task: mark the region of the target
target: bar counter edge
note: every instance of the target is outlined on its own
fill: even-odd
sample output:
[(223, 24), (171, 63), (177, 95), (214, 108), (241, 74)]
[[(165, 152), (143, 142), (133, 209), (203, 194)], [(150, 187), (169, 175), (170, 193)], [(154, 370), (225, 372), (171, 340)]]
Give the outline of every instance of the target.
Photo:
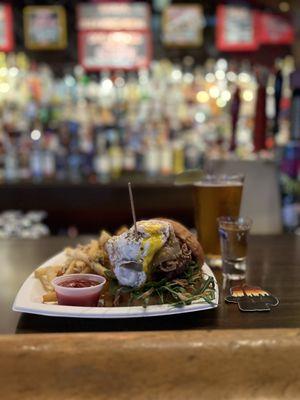
[(296, 399), (300, 391), (300, 329), (251, 329), (244, 330), (138, 332), (55, 334), (0, 335), (0, 382), (2, 395), (6, 400), (17, 399), (64, 399), (144, 399), (172, 400), (205, 398), (210, 399)]

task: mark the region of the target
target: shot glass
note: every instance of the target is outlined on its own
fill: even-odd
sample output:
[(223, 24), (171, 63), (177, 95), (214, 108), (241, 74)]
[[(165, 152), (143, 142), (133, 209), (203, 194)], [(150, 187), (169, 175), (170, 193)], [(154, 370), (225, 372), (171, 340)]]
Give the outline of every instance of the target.
[(245, 278), (246, 272), (246, 261), (248, 237), (249, 232), (252, 225), (252, 220), (247, 217), (233, 217), (226, 216), (218, 218), (219, 233), (222, 259), (222, 270), (224, 278), (230, 280), (241, 280)]

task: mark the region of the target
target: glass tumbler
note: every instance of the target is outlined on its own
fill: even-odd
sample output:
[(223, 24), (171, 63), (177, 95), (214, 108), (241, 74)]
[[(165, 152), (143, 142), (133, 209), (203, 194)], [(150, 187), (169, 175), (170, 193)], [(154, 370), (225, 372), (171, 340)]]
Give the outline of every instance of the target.
[(248, 217), (231, 217), (225, 216), (218, 218), (219, 233), (222, 259), (222, 270), (224, 278), (231, 280), (240, 280), (245, 278), (246, 272), (246, 260), (248, 239), (248, 235), (253, 221)]

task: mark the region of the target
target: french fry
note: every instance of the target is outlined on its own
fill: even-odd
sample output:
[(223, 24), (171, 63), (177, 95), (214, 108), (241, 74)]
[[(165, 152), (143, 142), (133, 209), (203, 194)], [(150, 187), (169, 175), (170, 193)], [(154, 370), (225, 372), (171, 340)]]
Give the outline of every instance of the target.
[(58, 272), (62, 269), (62, 265), (53, 265), (55, 266), (45, 267), (41, 267), (37, 268), (34, 272), (36, 278), (38, 278), (43, 275), (44, 275), (48, 272), (49, 268), (50, 268)]
[(51, 302), (55, 302), (57, 301), (57, 297), (55, 291), (50, 291), (52, 292), (49, 292), (43, 295), (43, 303)]
[(53, 290), (53, 288), (51, 284), (48, 279), (47, 275), (41, 275), (39, 279), (42, 284), (43, 288), (48, 292)]
[(68, 256), (72, 259), (80, 260), (88, 264), (90, 263), (90, 260), (88, 256), (83, 250), (79, 249), (76, 249), (72, 251), (74, 252), (69, 252)]
[(86, 265), (83, 261), (79, 260), (77, 260), (76, 262), (75, 260), (75, 265), (76, 269), (80, 270), (81, 272), (86, 266)]
[(101, 255), (101, 250), (99, 246), (99, 244), (97, 240), (92, 240), (90, 244), (87, 248), (87, 255), (91, 260), (99, 258)]
[(99, 263), (93, 263), (92, 266), (92, 270), (97, 274), (102, 276), (105, 275), (105, 271), (108, 269), (106, 268)]
[(42, 267), (38, 268), (35, 272), (35, 277), (39, 279), (43, 286), (46, 291), (48, 292), (53, 290), (53, 287), (51, 283), (54, 278), (61, 273), (63, 267), (60, 265), (56, 265), (54, 266)]
[(104, 247), (105, 243), (111, 238), (111, 236), (107, 231), (103, 230), (102, 230), (99, 237), (98, 241), (100, 248)]
[(117, 234), (117, 236), (122, 234), (123, 233), (128, 231), (128, 227), (125, 225), (121, 225), (123, 226), (119, 227), (115, 233), (116, 236)]
[(76, 261), (73, 259), (70, 263), (68, 267), (65, 272), (65, 274), (73, 274), (74, 272), (75, 265)]
[(90, 266), (86, 266), (82, 271), (81, 273), (88, 274), (93, 273), (93, 271), (91, 267)]
[[(43, 297), (43, 302), (45, 303), (58, 301), (52, 285), (52, 281), (55, 277), (67, 274), (85, 273), (89, 274), (94, 273), (103, 276), (108, 269), (109, 263), (108, 256), (105, 247), (106, 242), (112, 237), (107, 231), (103, 230), (100, 234), (98, 240), (92, 240), (86, 245), (79, 245), (75, 248), (66, 247), (65, 252), (66, 259), (61, 265), (57, 265), (38, 268), (34, 273), (36, 278), (39, 279), (47, 293)], [(127, 230), (127, 227), (122, 227), (122, 231)]]

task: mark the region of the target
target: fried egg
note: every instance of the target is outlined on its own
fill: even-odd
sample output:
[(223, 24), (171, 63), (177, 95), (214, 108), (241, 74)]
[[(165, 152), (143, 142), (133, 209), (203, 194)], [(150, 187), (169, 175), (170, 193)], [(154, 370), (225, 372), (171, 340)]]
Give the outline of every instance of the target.
[(137, 235), (133, 226), (129, 231), (117, 236), (112, 237), (106, 244), (106, 249), (115, 274), (119, 284), (123, 286), (138, 287), (144, 284), (151, 273), (151, 263), (155, 255), (165, 244), (169, 237), (172, 226), (166, 221), (154, 220), (140, 221), (137, 224)]

